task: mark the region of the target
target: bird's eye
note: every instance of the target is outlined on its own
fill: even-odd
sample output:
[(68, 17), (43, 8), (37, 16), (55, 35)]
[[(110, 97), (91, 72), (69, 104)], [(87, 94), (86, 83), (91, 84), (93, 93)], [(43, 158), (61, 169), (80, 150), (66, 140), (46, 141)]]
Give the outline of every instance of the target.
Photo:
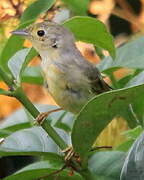
[(45, 31), (43, 30), (38, 30), (37, 33), (37, 35), (41, 37), (45, 35)]

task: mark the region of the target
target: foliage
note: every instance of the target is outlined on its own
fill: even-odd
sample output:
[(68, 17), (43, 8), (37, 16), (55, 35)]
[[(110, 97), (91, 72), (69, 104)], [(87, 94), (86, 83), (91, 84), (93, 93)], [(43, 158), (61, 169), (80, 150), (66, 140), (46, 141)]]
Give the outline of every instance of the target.
[[(46, 106), (33, 105), (26, 97), (21, 87), (22, 82), (26, 82), (36, 84), (42, 84), (43, 80), (38, 67), (27, 67), (28, 62), (37, 54), (33, 48), (23, 48), (23, 39), (13, 36), (9, 38), (1, 54), (0, 65), (0, 77), (9, 87), (9, 92), (0, 88), (0, 94), (15, 97), (22, 103), (25, 109), (21, 109), (16, 112), (6, 119), (0, 128), (0, 137), (5, 139), (0, 145), (0, 156), (25, 155), (31, 155), (39, 157), (40, 160), (27, 166), (15, 173), (3, 179), (5, 180), (24, 179), (32, 180), (42, 178), (55, 179), (56, 176), (59, 180), (72, 179), (80, 180), (84, 179), (95, 180), (119, 180), (121, 175), (121, 180), (133, 179), (131, 171), (135, 171), (136, 179), (143, 174), (143, 134), (139, 137), (133, 145), (132, 144), (142, 131), (144, 123), (144, 107), (143, 103), (144, 75), (143, 47), (144, 39), (142, 36), (131, 41), (116, 50), (116, 59), (115, 56), (115, 49), (111, 35), (107, 32), (106, 27), (99, 21), (87, 16), (75, 16), (62, 24), (73, 32), (76, 39), (90, 43), (108, 51), (111, 56), (103, 59), (98, 66), (99, 70), (108, 75), (111, 79), (113, 87), (120, 87), (121, 89), (114, 90), (96, 96), (85, 105), (76, 117), (71, 114), (64, 111), (58, 112), (51, 115), (38, 127), (34, 127), (34, 118), (41, 112), (55, 108), (51, 106)], [(130, 128), (135, 128), (127, 132), (129, 139), (114, 150), (108, 151), (103, 151), (99, 152), (93, 145), (97, 138), (103, 130), (112, 120), (116, 116), (124, 117)], [(20, 24), (18, 28), (24, 27), (33, 22), (42, 12), (46, 11), (54, 4), (54, 0), (41, 2), (41, 0), (37, 0), (25, 10), (20, 20)], [(76, 1), (68, 1), (63, 1), (72, 10), (75, 15), (86, 15), (88, 1), (84, 1), (84, 4), (79, 3), (76, 7)], [(121, 80), (117, 81), (113, 78), (113, 72), (121, 67), (125, 67), (133, 69), (133, 73)], [(64, 153), (60, 150), (64, 150), (68, 145), (72, 145), (75, 153), (80, 157), (81, 162), (78, 164), (78, 159), (72, 158), (68, 164), (64, 160)], [(130, 147), (130, 150), (124, 164), (124, 160)], [(73, 171), (75, 171), (71, 177), (67, 175)]]

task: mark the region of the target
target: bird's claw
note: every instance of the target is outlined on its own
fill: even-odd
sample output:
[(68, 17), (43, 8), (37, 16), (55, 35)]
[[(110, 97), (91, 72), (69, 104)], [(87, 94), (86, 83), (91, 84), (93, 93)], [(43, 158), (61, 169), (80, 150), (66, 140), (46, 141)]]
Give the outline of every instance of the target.
[(66, 162), (71, 160), (73, 158), (77, 160), (79, 159), (79, 157), (74, 151), (72, 147), (68, 147), (61, 152), (65, 153), (65, 155), (64, 159)]
[(44, 113), (40, 113), (36, 118), (35, 123), (39, 124), (40, 126), (42, 124), (44, 119), (49, 115), (49, 112), (42, 112)]

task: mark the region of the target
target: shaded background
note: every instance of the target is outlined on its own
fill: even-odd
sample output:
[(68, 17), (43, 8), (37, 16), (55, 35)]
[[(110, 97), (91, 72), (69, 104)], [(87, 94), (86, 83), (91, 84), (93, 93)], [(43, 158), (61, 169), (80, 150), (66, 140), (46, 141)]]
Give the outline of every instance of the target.
[[(96, 18), (102, 21), (107, 27), (114, 37), (115, 46), (117, 47), (124, 43), (135, 36), (143, 33), (144, 25), (144, 0), (91, 0), (89, 4), (88, 11), (88, 15), (92, 17)], [(4, 46), (7, 39), (10, 35), (10, 31), (16, 28), (17, 24), (19, 23), (19, 19), (24, 9), (31, 3), (35, 0), (0, 0), (0, 53)], [(98, 140), (98, 145), (116, 146), (126, 138), (121, 134), (128, 128), (126, 123), (123, 119), (119, 118), (120, 119), (114, 119), (109, 125), (103, 132), (100, 136)], [(26, 158), (26, 157), (7, 157), (3, 158), (0, 158), (0, 177), (3, 177), (13, 172), (23, 166), (33, 161), (33, 157)], [(50, 97), (40, 85), (35, 85), (23, 83), (23, 87), (27, 95), (33, 103), (48, 104), (55, 104), (54, 100)], [(17, 109), (21, 107), (20, 103), (16, 100), (12, 98), (0, 95), (0, 121), (2, 122), (4, 118), (8, 116)], [(97, 64), (100, 60), (99, 56), (95, 52), (94, 48), (92, 45), (80, 42), (76, 42), (77, 46), (85, 58), (93, 63)], [(57, 0), (54, 6), (47, 12), (43, 14), (39, 17), (38, 21), (45, 19), (51, 20), (55, 17), (59, 16), (60, 12), (64, 10), (68, 10), (66, 6), (59, 0)], [(120, 79), (130, 73), (131, 70), (123, 68), (114, 72), (116, 79)], [(28, 66), (33, 66), (38, 65), (40, 61), (39, 58), (34, 58)], [(0, 82), (0, 88), (6, 89), (6, 87), (4, 83)], [(25, 46), (27, 47), (31, 46), (30, 42), (25, 41)], [(106, 78), (104, 79), (110, 84), (110, 79)], [(102, 52), (107, 56), (107, 52)]]

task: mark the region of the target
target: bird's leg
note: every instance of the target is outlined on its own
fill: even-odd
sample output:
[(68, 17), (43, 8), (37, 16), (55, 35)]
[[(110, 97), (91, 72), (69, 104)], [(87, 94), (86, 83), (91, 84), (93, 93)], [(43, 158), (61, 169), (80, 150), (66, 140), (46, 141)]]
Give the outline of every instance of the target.
[(36, 117), (36, 121), (38, 124), (42, 124), (42, 123), (44, 119), (45, 118), (51, 113), (56, 112), (64, 109), (60, 108), (56, 108), (58, 109), (50, 110), (51, 111), (41, 113)]
[(75, 154), (72, 147), (70, 146), (68, 147), (61, 152), (65, 153), (64, 161), (65, 159), (65, 161), (69, 161), (74, 155)]
[(70, 146), (68, 147), (61, 152), (65, 153), (64, 159), (66, 163), (67, 162), (71, 160), (71, 158), (73, 158), (79, 163), (81, 162), (79, 160), (80, 158), (74, 151), (72, 146)]

